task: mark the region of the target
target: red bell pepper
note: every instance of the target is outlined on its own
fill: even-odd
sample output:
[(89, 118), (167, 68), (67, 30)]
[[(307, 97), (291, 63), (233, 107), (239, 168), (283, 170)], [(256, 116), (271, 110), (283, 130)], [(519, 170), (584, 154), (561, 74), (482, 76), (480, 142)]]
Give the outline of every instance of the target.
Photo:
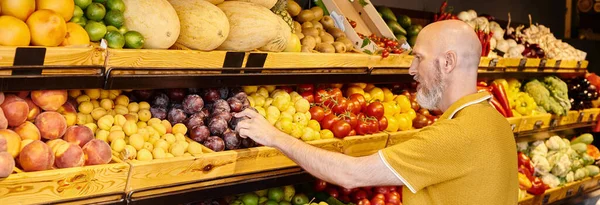
[(508, 116), (504, 108), (498, 100), (494, 97), (492, 97), (491, 101), (490, 101), (493, 107), (501, 113), (504, 117), (508, 117)]
[(539, 177), (535, 177), (534, 180), (531, 181), (532, 185), (531, 188), (527, 189), (527, 192), (534, 195), (543, 195), (547, 187)]
[(508, 117), (513, 117), (512, 111), (510, 105), (508, 101), (507, 95), (504, 89), (504, 87), (496, 82), (493, 82), (491, 85), (493, 95), (495, 96), (500, 104), (504, 109), (506, 114), (505, 116)]
[[(522, 152), (518, 152), (518, 166), (525, 165), (525, 167), (530, 167), (531, 163), (531, 162), (530, 158), (523, 153)], [(532, 171), (534, 170), (529, 170)]]
[(524, 174), (529, 180), (533, 180), (535, 176), (534, 177), (533, 172), (531, 172), (529, 168), (524, 165), (519, 165), (518, 172)]

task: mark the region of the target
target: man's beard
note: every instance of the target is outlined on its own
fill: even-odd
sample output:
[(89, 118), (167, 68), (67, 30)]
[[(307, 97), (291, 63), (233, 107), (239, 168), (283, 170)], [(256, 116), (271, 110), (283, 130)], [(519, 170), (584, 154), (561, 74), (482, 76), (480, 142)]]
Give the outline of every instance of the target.
[(430, 85), (424, 85), (424, 83), (420, 82), (417, 88), (417, 92), (416, 99), (418, 104), (423, 108), (430, 110), (438, 109), (439, 104), (446, 86), (445, 79), (443, 75), (439, 66), (435, 63), (436, 70), (434, 78), (431, 82), (426, 82)]

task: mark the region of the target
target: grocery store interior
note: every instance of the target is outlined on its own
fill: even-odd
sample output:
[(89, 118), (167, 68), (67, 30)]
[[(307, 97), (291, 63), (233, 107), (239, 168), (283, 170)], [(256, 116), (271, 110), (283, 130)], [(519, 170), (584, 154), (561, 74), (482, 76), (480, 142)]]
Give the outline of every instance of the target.
[[(420, 0), (0, 0), (0, 204), (164, 204), (187, 205), (343, 205), (482, 204), (564, 204), (583, 205), (600, 204), (600, 138), (600, 97), (600, 0)], [(444, 92), (446, 79), (427, 84), (409, 68), (426, 58), (412, 52), (417, 42), (442, 42), (438, 39), (469, 39), (481, 46), (476, 84), (477, 95), (465, 97), (442, 110), (439, 102), (431, 107), (429, 92)], [(440, 150), (438, 138), (425, 135), (457, 121), (454, 116), (467, 116), (458, 107), (474, 96), (489, 97), (477, 102), (492, 111), (489, 119), (474, 127), (460, 129), (503, 130), (508, 143), (464, 146), (464, 136), (446, 135)], [(338, 165), (351, 160), (371, 163), (374, 155), (378, 163), (359, 165), (361, 170), (392, 177), (376, 186), (357, 187), (350, 184), (371, 184), (375, 182), (344, 182), (351, 172)], [(447, 162), (434, 165), (433, 154), (446, 150), (437, 161), (485, 159), (485, 163), (471, 163), (468, 174), (442, 180), (423, 177), (435, 170), (440, 177), (457, 175)], [(504, 191), (489, 180), (483, 190), (472, 190), (465, 179), (499, 175), (511, 177), (501, 183), (515, 182), (513, 191)], [(508, 154), (466, 151), (485, 146), (508, 147)], [(442, 46), (463, 60), (454, 50), (466, 47), (455, 41)], [(490, 196), (477, 193), (500, 193), (503, 203)], [(469, 37), (453, 36), (459, 29), (468, 31)], [(418, 162), (408, 165), (402, 156)], [(446, 25), (444, 29), (432, 31), (436, 25)], [(293, 150), (310, 150), (315, 153), (301, 153)], [(408, 154), (401, 149), (422, 151)], [(511, 173), (499, 171), (510, 166)], [(480, 138), (503, 137), (496, 134)], [(423, 173), (402, 172), (412, 169)]]

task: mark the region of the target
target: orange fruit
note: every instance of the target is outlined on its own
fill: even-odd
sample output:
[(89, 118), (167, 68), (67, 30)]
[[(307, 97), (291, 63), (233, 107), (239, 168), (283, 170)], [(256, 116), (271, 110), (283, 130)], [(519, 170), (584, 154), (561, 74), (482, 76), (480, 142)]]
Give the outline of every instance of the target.
[(30, 34), (29, 29), (25, 23), (21, 20), (15, 17), (11, 16), (0, 16), (0, 46), (28, 46), (30, 42)]
[(15, 17), (23, 21), (26, 21), (29, 16), (35, 11), (36, 7), (35, 0), (0, 0), (0, 6), (2, 9), (2, 15), (6, 15)]
[(76, 23), (71, 22), (66, 24), (67, 28), (67, 33), (64, 40), (61, 44), (61, 46), (82, 45), (89, 45), (90, 43), (90, 39), (85, 29), (78, 24)]
[(35, 12), (28, 18), (26, 22), (30, 30), (31, 34), (31, 41), (32, 45), (37, 46), (58, 46), (64, 41), (67, 30), (66, 24), (63, 17), (55, 12), (50, 10), (43, 9)]
[(42, 9), (46, 9), (51, 10), (57, 13), (63, 17), (65, 21), (69, 21), (73, 16), (74, 12), (74, 0), (36, 0), (36, 6), (38, 10)]

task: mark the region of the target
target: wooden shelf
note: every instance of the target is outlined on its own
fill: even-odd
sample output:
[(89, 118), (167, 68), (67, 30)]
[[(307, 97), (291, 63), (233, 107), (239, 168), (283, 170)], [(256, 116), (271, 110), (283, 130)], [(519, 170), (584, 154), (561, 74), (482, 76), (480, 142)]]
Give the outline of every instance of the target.
[(528, 205), (549, 204), (556, 203), (567, 200), (573, 197), (580, 196), (587, 193), (593, 192), (600, 189), (600, 175), (593, 177), (587, 177), (581, 180), (575, 181), (556, 188), (546, 190), (544, 194), (536, 196), (530, 195), (520, 200), (518, 204), (521, 205)]

